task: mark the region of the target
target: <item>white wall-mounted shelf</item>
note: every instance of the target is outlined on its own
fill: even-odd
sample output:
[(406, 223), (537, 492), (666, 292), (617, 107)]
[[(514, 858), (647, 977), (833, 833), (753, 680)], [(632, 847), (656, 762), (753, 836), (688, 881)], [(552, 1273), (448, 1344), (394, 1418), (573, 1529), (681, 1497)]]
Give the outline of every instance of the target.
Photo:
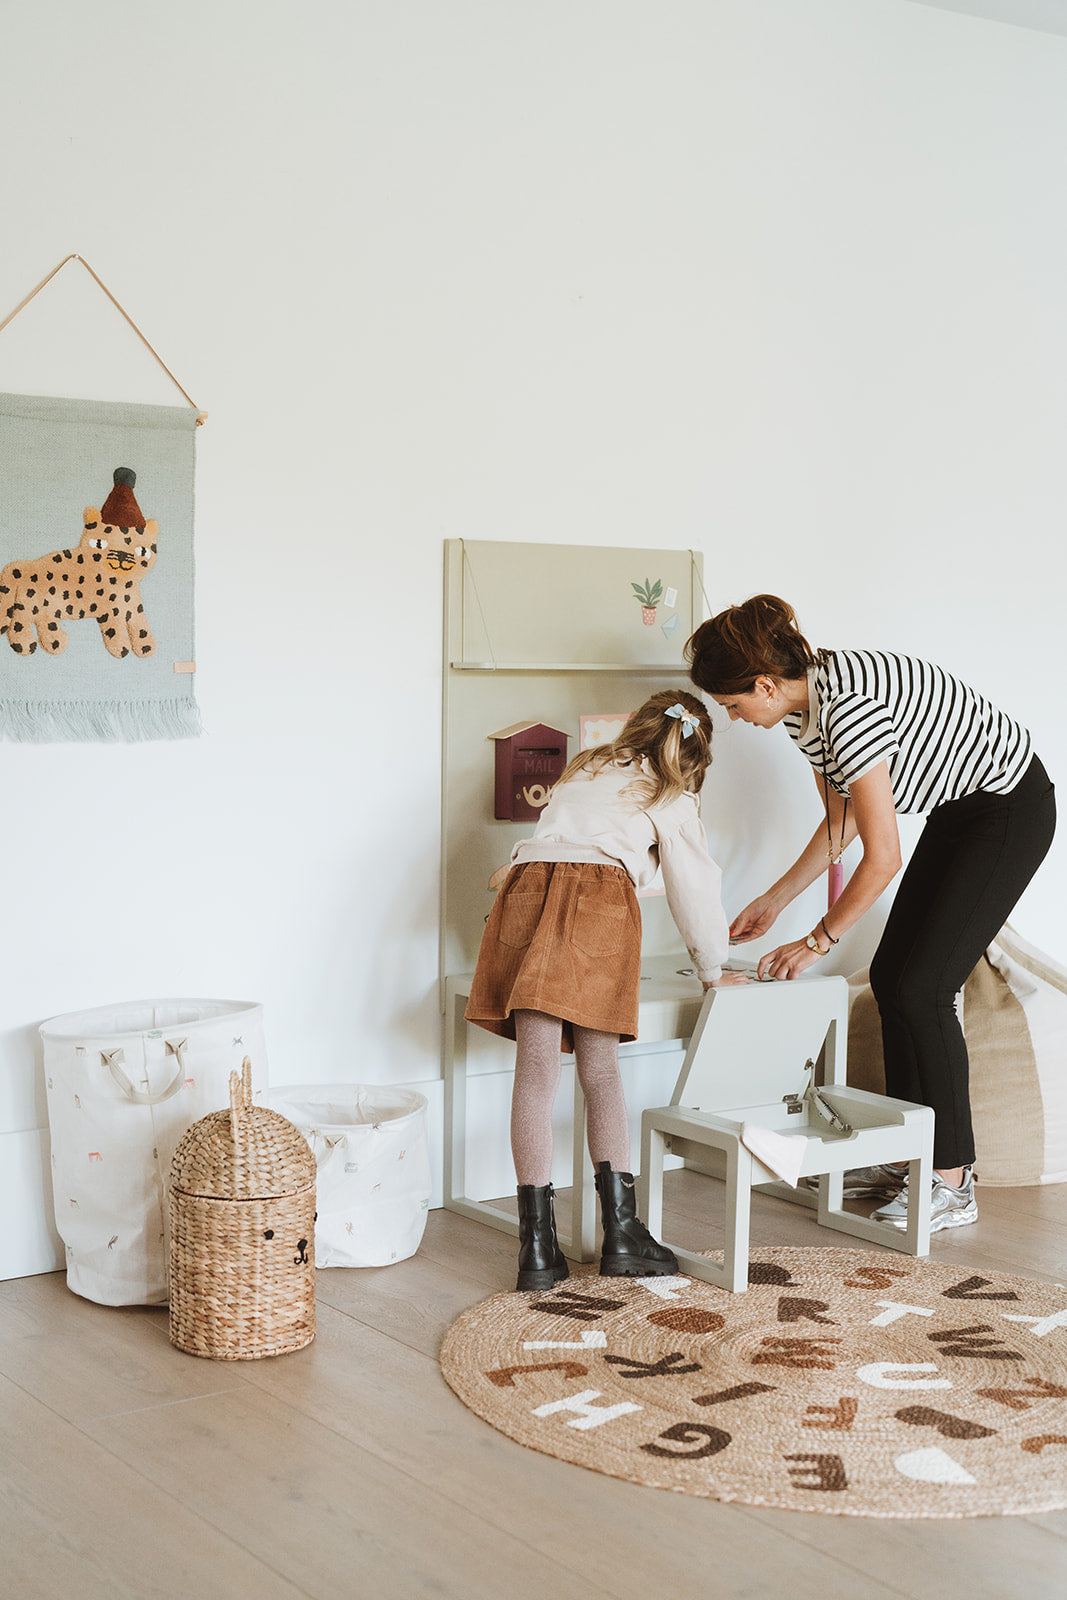
[(477, 673), (601, 673), (632, 676), (668, 677), (683, 669), (679, 663), (666, 664), (652, 663), (637, 664), (624, 662), (603, 663), (577, 662), (539, 662), (535, 663), (454, 661), (449, 664), (454, 671)]

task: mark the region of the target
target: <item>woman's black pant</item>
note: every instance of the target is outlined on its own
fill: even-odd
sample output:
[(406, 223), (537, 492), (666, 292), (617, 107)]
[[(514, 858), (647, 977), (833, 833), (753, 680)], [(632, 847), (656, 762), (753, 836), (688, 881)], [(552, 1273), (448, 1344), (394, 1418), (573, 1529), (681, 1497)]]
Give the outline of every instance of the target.
[(1041, 762), (1035, 756), (1016, 788), (1006, 795), (980, 792), (941, 805), (930, 814), (901, 881), (869, 975), (881, 1017), (887, 1094), (932, 1107), (935, 1113), (934, 1167), (943, 1170), (970, 1164), (975, 1154), (970, 1112), (968, 1058), (955, 997), (1010, 913), (1049, 849), (1055, 831), (1055, 790)]

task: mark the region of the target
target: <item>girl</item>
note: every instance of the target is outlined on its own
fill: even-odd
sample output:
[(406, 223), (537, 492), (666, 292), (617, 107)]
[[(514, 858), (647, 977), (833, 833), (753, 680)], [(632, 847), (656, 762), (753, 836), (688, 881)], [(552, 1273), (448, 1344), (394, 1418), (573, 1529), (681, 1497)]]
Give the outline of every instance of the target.
[[(791, 979), (825, 956), (890, 883), (902, 864), (895, 813), (928, 813), (927, 821), (901, 882), (871, 966), (870, 981), (881, 1015), (887, 1094), (934, 1107), (935, 1132), (931, 1227), (934, 1231), (976, 1221), (967, 1053), (954, 999), (1050, 848), (1055, 826), (1054, 790), (1024, 728), (938, 666), (907, 656), (865, 651), (813, 651), (799, 630), (793, 608), (773, 595), (759, 595), (703, 623), (686, 645), (692, 679), (736, 719), (767, 728), (781, 723), (813, 767), (827, 813), (796, 863), (734, 920), (730, 936), (741, 942), (765, 935), (783, 909), (859, 836), (864, 853), (845, 890), (811, 933), (761, 956), (758, 975)], [(882, 1165), (847, 1175), (845, 1194), (882, 1198), (876, 1218), (906, 1226), (906, 1172)]]
[(552, 1109), (561, 1071), (561, 1050), (573, 1053), (588, 1112), (588, 1139), (605, 1230), (599, 1273), (609, 1276), (658, 1276), (677, 1272), (676, 1257), (653, 1239), (636, 1217), (628, 1122), (618, 1064), (618, 1044), (637, 1037), (641, 926), (634, 886), (648, 886), (660, 866), (670, 908), (704, 988), (744, 978), (721, 973), (730, 940), (720, 898), (721, 873), (709, 855), (696, 799), (711, 759), (709, 712), (692, 693), (665, 691), (654, 695), (629, 718), (615, 743), (580, 753), (565, 769), (531, 837), (515, 847), (509, 872), (488, 920), (466, 1011), (467, 1019), (518, 1043), (511, 1115), (511, 1139), (518, 1189), (520, 1244), (517, 1290), (545, 1290), (569, 1274), (556, 1240), (551, 1187)]

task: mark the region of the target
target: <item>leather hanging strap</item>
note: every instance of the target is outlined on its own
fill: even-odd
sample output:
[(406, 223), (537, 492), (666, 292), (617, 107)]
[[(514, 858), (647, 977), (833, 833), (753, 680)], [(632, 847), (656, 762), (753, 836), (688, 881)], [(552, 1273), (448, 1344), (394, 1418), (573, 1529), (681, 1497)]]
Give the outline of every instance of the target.
[(196, 425), (202, 425), (209, 413), (197, 409), (194, 402), (130, 316), (88, 263), (79, 254), (69, 254), (0, 322), (0, 334), (14, 319), (70, 261), (80, 262), (106, 296), (121, 314), (189, 404), (198, 410)]

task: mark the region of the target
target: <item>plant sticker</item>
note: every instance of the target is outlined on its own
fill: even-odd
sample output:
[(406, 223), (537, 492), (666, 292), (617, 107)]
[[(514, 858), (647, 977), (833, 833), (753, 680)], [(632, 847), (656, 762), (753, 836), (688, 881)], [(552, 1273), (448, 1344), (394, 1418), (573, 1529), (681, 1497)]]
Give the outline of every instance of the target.
[(662, 580), (658, 579), (653, 583), (646, 577), (643, 586), (633, 581), (631, 587), (642, 608), (642, 620), (644, 625), (651, 626), (655, 623), (657, 607), (663, 597), (663, 585)]

